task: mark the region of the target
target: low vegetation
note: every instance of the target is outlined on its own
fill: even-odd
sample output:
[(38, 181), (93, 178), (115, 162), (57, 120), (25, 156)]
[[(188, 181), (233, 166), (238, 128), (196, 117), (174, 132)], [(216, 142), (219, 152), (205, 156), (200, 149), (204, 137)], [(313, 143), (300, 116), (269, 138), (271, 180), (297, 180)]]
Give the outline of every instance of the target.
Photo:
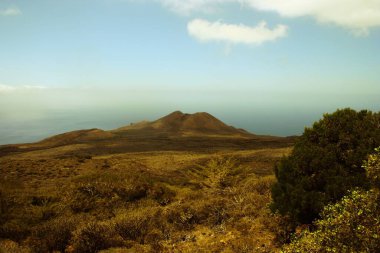
[(69, 145), (42, 150), (14, 153), (0, 158), (2, 177), (0, 181), (0, 253), (28, 253), (51, 252), (81, 253), (162, 252), (326, 252), (378, 252), (380, 245), (380, 148), (374, 149), (380, 145), (380, 114), (367, 111), (356, 112), (350, 109), (343, 109), (331, 114), (326, 114), (323, 119), (306, 129), (293, 148), (282, 148), (247, 150), (219, 150), (214, 152), (166, 151), (99, 153), (77, 153), (84, 145)]
[[(128, 163), (124, 155), (116, 157), (94, 157), (72, 161), (65, 158), (55, 161), (74, 173), (70, 174), (51, 173), (43, 169), (44, 165), (54, 166), (47, 160), (39, 163), (39, 173), (33, 174), (32, 179), (40, 178), (37, 185), (30, 178), (31, 169), (23, 169), (23, 158), (15, 158), (9, 165), (19, 164), (20, 173), (18, 182), (11, 172), (7, 172), (8, 182), (12, 179), (20, 185), (17, 189), (11, 184), (1, 184), (1, 194), (0, 237), (7, 240), (0, 242), (0, 252), (70, 252), (75, 253), (112, 252), (271, 252), (279, 248), (275, 238), (281, 237), (277, 225), (281, 218), (271, 213), (268, 208), (271, 198), (271, 187), (275, 180), (271, 170), (275, 161), (288, 152), (288, 149), (235, 152), (228, 155), (192, 154), (182, 154), (174, 155), (165, 153), (140, 155), (140, 160), (131, 153)], [(28, 160), (25, 164), (31, 166), (32, 162)]]

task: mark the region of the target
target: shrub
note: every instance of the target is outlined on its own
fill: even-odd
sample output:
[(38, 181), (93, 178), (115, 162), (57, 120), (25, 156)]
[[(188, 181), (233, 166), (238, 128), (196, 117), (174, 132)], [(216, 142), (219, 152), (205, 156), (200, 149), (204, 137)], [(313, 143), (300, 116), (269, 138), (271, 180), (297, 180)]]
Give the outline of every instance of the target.
[(192, 204), (193, 215), (191, 221), (194, 223), (208, 225), (212, 227), (216, 226), (221, 224), (229, 218), (228, 208), (232, 207), (230, 201), (219, 197), (214, 197), (206, 200), (200, 200)]
[(30, 232), (30, 228), (29, 224), (26, 223), (28, 222), (20, 219), (11, 219), (3, 224), (0, 228), (0, 234), (1, 238), (6, 238), (11, 239), (17, 241), (19, 241), (25, 238)]
[(95, 209), (103, 208), (108, 209), (115, 207), (116, 203), (121, 204), (139, 200), (146, 197), (149, 186), (145, 180), (141, 178), (136, 178), (132, 176), (129, 178), (124, 175), (120, 175), (114, 172), (114, 176), (110, 171), (106, 175), (100, 175), (96, 174), (81, 178), (72, 188), (72, 190), (69, 194), (69, 204), (72, 210), (77, 213), (80, 212), (89, 212)]
[[(326, 206), (321, 215), (321, 220), (316, 221), (315, 225), (317, 229), (313, 232), (306, 232), (299, 238), (293, 241), (289, 246), (285, 247), (284, 252), (377, 252), (380, 248), (380, 196), (378, 184), (373, 189), (366, 191), (358, 189), (352, 191), (337, 203)], [(380, 174), (378, 168), (380, 161), (380, 153), (377, 149), (378, 153), (369, 157), (368, 161), (364, 165), (369, 175), (373, 176), (370, 180), (376, 180)]]
[(321, 220), (315, 222), (317, 230), (313, 232), (306, 232), (299, 238), (292, 242), (289, 246), (285, 247), (284, 252), (376, 252), (380, 247), (380, 196), (376, 191), (372, 190), (367, 192), (362, 190), (353, 190), (350, 194), (345, 197), (339, 202), (335, 204), (326, 206), (323, 211)]
[(204, 184), (209, 187), (215, 189), (221, 189), (231, 185), (233, 180), (233, 175), (238, 172), (242, 167), (238, 166), (236, 161), (230, 158), (229, 159), (215, 158), (210, 160), (203, 166), (199, 165), (200, 173), (202, 175), (205, 177)]
[(175, 204), (171, 206), (166, 210), (165, 215), (165, 219), (166, 219), (168, 223), (172, 224), (178, 230), (191, 230), (196, 222), (196, 218), (195, 214), (196, 212), (192, 206), (188, 204), (183, 204), (175, 203)]
[(114, 218), (115, 230), (123, 239), (128, 240), (134, 240), (143, 243), (145, 235), (148, 233), (151, 220), (151, 214), (145, 213), (147, 212), (135, 211), (135, 212), (131, 211), (122, 213)]
[(366, 169), (367, 176), (369, 179), (371, 183), (374, 188), (380, 189), (380, 158), (379, 160), (380, 152), (380, 147), (375, 149), (376, 154), (371, 154), (368, 159), (364, 164), (363, 167), (364, 168)]
[(28, 248), (21, 246), (15, 242), (10, 240), (3, 240), (1, 241), (0, 242), (0, 253), (28, 253), (32, 252)]
[(83, 217), (75, 217), (61, 216), (57, 218), (50, 220), (35, 227), (32, 230), (30, 238), (29, 237), (27, 241), (28, 245), (32, 248), (34, 252), (47, 252), (58, 251), (63, 252), (71, 239), (72, 233), (80, 223), (81, 220), (83, 220)]
[(17, 241), (24, 239), (28, 235), (30, 231), (30, 224), (35, 222), (36, 220), (34, 213), (27, 209), (28, 204), (26, 203), (28, 198), (24, 195), (20, 195), (18, 196), (12, 192), (9, 186), (7, 187), (6, 183), (1, 182), (0, 185), (0, 238), (5, 238)]
[(172, 190), (166, 186), (158, 183), (154, 185), (148, 190), (148, 196), (158, 202), (160, 205), (164, 206), (172, 202), (176, 195), (175, 191)]
[(107, 249), (113, 247), (119, 247), (124, 245), (124, 242), (120, 236), (115, 231), (112, 224), (104, 222), (91, 222), (78, 228), (73, 234), (72, 242), (70, 251), (74, 253), (92, 253), (97, 252), (103, 249)]
[(358, 187), (368, 189), (369, 183), (364, 170), (361, 166), (362, 162), (373, 149), (380, 144), (380, 113), (375, 114), (369, 111), (363, 111), (357, 112), (350, 109), (343, 109), (330, 114), (325, 114), (322, 120), (313, 124), (313, 128), (306, 128), (302, 136), (298, 139), (290, 156), (283, 159), (275, 168), (275, 173), (278, 181), (272, 189), (273, 202), (270, 208), (284, 215), (288, 215), (296, 223), (310, 223), (315, 219), (326, 204), (335, 202), (342, 198), (348, 190)]
[(144, 245), (136, 244), (129, 248), (113, 248), (99, 251), (99, 253), (148, 253), (157, 252), (156, 250), (152, 250), (152, 247), (149, 245)]

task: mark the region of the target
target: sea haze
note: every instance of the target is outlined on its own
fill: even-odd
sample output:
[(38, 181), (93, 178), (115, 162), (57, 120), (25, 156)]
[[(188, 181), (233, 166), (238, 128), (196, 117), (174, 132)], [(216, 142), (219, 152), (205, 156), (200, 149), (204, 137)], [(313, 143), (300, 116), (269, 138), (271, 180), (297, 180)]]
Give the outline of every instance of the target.
[[(338, 108), (351, 107), (355, 109), (362, 109), (379, 110), (379, 107), (374, 107), (378, 96), (375, 94), (363, 97), (356, 95), (357, 101), (353, 104), (351, 96), (322, 95), (320, 99), (312, 96), (296, 97), (289, 93), (260, 93), (256, 91), (248, 91), (244, 94), (232, 90), (206, 91), (173, 91), (161, 90), (140, 92), (129, 90), (107, 91), (100, 89), (85, 89), (77, 91), (63, 89), (37, 90), (4, 92), (0, 94), (0, 144), (34, 142), (52, 135), (74, 130), (94, 128), (99, 128), (107, 130), (113, 129), (143, 120), (154, 120), (166, 115), (173, 111), (180, 110), (185, 113), (208, 112), (229, 125), (245, 129), (256, 134), (281, 136), (298, 135), (302, 133), (305, 126), (309, 126), (326, 112), (333, 112)], [(325, 102), (318, 104), (319, 99)]]
[[(114, 129), (135, 122), (142, 120), (152, 120), (156, 119), (158, 115), (163, 116), (168, 112), (163, 110), (157, 109), (157, 111), (150, 110), (142, 115), (133, 115), (133, 111), (129, 116), (127, 107), (125, 110), (111, 113), (95, 111), (62, 111), (56, 114), (52, 112), (47, 113), (43, 116), (34, 119), (30, 118), (26, 120), (9, 119), (1, 122), (0, 135), (0, 144), (22, 143), (38, 141), (49, 136), (69, 131), (82, 129), (97, 128), (108, 130)], [(263, 115), (256, 117), (257, 123), (250, 121), (245, 122), (241, 117), (233, 117), (225, 115), (229, 120), (224, 122), (237, 127), (243, 128), (251, 132), (259, 134), (268, 134), (281, 136), (298, 134), (303, 131), (303, 126), (308, 124), (307, 119), (300, 119), (297, 123), (284, 119), (272, 120)], [(223, 111), (212, 115), (222, 115), (217, 118), (223, 120)], [(283, 127), (275, 127), (280, 124)]]

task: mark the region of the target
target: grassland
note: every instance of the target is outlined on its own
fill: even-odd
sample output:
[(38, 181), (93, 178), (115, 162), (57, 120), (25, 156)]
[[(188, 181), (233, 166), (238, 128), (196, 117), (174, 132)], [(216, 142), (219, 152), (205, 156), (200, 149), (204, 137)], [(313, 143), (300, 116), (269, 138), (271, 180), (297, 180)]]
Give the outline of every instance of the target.
[(95, 149), (87, 144), (81, 143), (42, 149), (9, 153), (0, 158), (1, 186), (1, 249), (5, 252), (97, 252), (103, 250), (103, 252), (272, 252), (276, 250), (276, 236), (278, 237), (278, 218), (269, 212), (267, 206), (270, 201), (270, 187), (274, 180), (272, 171), (274, 163), (291, 151), (289, 147), (264, 148), (235, 150), (227, 148), (210, 152), (189, 150), (183, 151), (101, 152), (87, 152)]

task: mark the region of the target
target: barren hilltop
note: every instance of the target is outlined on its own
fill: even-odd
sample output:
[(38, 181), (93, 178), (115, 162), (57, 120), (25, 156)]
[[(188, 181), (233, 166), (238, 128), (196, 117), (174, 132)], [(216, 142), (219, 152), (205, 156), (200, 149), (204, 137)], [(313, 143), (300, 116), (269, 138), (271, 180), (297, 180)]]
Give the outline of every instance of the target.
[(176, 111), (155, 121), (144, 121), (119, 128), (113, 131), (115, 133), (121, 133), (135, 130), (142, 131), (147, 131), (159, 133), (166, 133), (171, 135), (190, 136), (203, 136), (205, 135), (218, 136), (252, 137), (253, 135), (242, 129), (238, 129), (232, 126), (229, 126), (224, 123), (210, 114), (205, 112), (198, 112), (193, 114), (183, 113), (180, 111)]
[(47, 150), (45, 149), (64, 147), (67, 152), (73, 152), (89, 154), (103, 154), (148, 151), (181, 151), (185, 150), (192, 151), (214, 151), (228, 149), (240, 150), (256, 148), (271, 147), (285, 147), (291, 145), (294, 141), (294, 137), (286, 137), (263, 136), (252, 134), (245, 130), (229, 126), (209, 113), (201, 112), (189, 114), (176, 111), (154, 121), (144, 121), (132, 124), (108, 131), (100, 129), (89, 129), (73, 131), (52, 136), (35, 143), (17, 144), (6, 145), (0, 146), (0, 156), (16, 152), (22, 152), (36, 150)]

